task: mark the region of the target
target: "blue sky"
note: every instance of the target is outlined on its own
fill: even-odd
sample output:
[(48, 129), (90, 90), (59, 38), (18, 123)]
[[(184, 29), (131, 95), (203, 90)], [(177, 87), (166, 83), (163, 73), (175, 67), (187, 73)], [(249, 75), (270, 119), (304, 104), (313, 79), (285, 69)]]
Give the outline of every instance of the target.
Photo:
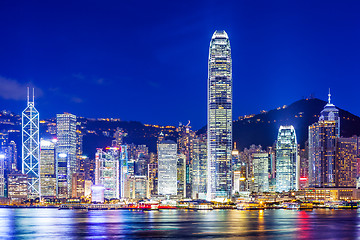
[(210, 38), (216, 29), (225, 29), (229, 35), (232, 49), (233, 67), (233, 113), (234, 119), (241, 115), (272, 109), (311, 95), (326, 100), (328, 88), (332, 88), (333, 101), (336, 105), (360, 116), (359, 98), (360, 60), (360, 29), (359, 12), (360, 2), (356, 1), (183, 1), (82, 1), (0, 1), (0, 109), (7, 109), (20, 113), (26, 103), (26, 85), (36, 86), (36, 105), (42, 118), (55, 117), (56, 113), (68, 112), (87, 117), (114, 117), (126, 120), (136, 120), (144, 123), (173, 125), (190, 120), (195, 129), (202, 127), (206, 121), (207, 62)]

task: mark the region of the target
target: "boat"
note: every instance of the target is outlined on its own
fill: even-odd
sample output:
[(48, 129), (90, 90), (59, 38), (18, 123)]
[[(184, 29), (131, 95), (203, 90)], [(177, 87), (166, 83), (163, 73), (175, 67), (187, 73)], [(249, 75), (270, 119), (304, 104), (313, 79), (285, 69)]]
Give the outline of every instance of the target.
[(192, 208), (192, 209), (197, 210), (212, 210), (214, 209), (213, 206), (212, 206), (208, 204), (197, 204), (199, 205), (194, 205)]
[(264, 208), (264, 206), (259, 203), (255, 202), (241, 202), (237, 204), (236, 207), (239, 210), (263, 210)]
[(335, 202), (329, 205), (329, 208), (332, 209), (357, 209), (358, 207), (357, 203), (356, 202), (348, 201), (343, 201), (339, 202)]
[(313, 207), (313, 203), (309, 202), (304, 202), (300, 203), (300, 205), (299, 209), (301, 210), (312, 209), (313, 209), (314, 205)]

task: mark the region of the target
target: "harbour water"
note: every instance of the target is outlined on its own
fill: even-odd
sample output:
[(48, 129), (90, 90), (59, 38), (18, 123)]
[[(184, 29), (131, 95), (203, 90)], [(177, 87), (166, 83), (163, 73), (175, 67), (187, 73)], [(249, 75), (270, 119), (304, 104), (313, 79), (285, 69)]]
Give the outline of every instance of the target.
[(87, 212), (79, 210), (61, 210), (45, 208), (41, 209), (21, 208), (17, 209), (7, 208), (0, 208), (0, 239), (117, 239), (122, 238), (133, 239), (256, 239), (360, 239), (360, 210), (341, 210), (319, 209), (308, 211), (282, 210), (255, 210), (251, 211), (231, 210), (193, 211), (181, 210), (140, 211), (118, 210), (108, 210), (104, 211), (96, 210)]

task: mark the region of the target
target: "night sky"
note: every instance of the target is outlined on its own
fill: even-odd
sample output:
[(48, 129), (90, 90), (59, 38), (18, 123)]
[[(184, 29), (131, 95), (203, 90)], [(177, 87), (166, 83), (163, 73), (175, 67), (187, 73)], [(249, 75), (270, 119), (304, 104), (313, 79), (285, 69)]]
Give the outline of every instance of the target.
[(52, 118), (58, 113), (67, 112), (86, 117), (112, 117), (152, 124), (173, 125), (191, 120), (191, 124), (196, 130), (206, 124), (207, 74), (208, 49), (211, 36), (216, 29), (226, 30), (229, 35), (232, 49), (233, 69), (233, 117), (273, 109), (311, 95), (326, 100), (329, 86), (332, 90), (334, 104), (355, 114), (360, 115), (359, 93), (360, 89), (360, 1), (354, 1), (151, 1), (78, 1), (0, 1), (0, 108), (20, 113), (26, 104), (26, 85), (36, 86), (36, 106), (42, 118)]

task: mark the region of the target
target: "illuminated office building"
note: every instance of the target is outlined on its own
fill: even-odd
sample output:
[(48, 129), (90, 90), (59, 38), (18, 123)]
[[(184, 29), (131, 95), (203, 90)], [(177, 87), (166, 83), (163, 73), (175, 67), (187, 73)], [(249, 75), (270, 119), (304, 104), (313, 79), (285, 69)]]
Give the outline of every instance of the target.
[(146, 176), (131, 176), (129, 180), (130, 184), (130, 198), (134, 199), (138, 199), (138, 200), (142, 199), (149, 198), (149, 190), (148, 181)]
[(186, 198), (186, 161), (186, 157), (184, 154), (180, 154), (178, 155), (177, 168), (177, 194), (179, 198)]
[(330, 101), (330, 93), (329, 96), (329, 101), (326, 105), (320, 116), (319, 121), (309, 126), (309, 156), (309, 187), (336, 187), (336, 172), (335, 168), (336, 148), (336, 138), (339, 137), (340, 131), (339, 111)]
[(56, 165), (55, 142), (50, 141), (46, 140), (41, 140), (40, 143), (40, 175), (41, 197), (44, 198), (52, 198), (56, 197)]
[(0, 153), (0, 197), (6, 197), (5, 194), (5, 190), (6, 186), (5, 181), (6, 183), (5, 176), (5, 167), (6, 155), (1, 152)]
[(193, 158), (192, 156), (193, 165), (192, 170), (193, 174), (192, 181), (192, 198), (195, 199), (206, 199), (206, 195), (207, 179), (206, 174), (207, 176), (207, 144), (206, 135), (204, 134), (193, 140)]
[(121, 145), (119, 148), (120, 160), (119, 165), (120, 163), (120, 183), (119, 181), (120, 187), (120, 198), (122, 199), (128, 196), (128, 189), (125, 189), (126, 183), (128, 176), (130, 176), (129, 172), (128, 161), (128, 152), (127, 145)]
[(104, 187), (104, 195), (106, 199), (119, 198), (120, 196), (120, 155), (118, 147), (107, 147), (105, 151), (102, 149), (97, 149), (95, 157), (96, 162), (95, 179), (95, 185), (100, 185)]
[(191, 130), (190, 121), (187, 125), (183, 125), (181, 122), (176, 130), (178, 133), (178, 137), (177, 141), (178, 147), (178, 152), (184, 155), (185, 157), (185, 188), (184, 193), (186, 198), (191, 198), (192, 191), (193, 173), (193, 158), (192, 160), (193, 152), (193, 143), (195, 136), (195, 132)]
[(334, 121), (335, 123), (335, 135), (336, 137), (340, 137), (340, 120), (339, 111), (335, 106), (335, 105), (331, 103), (331, 97), (330, 90), (329, 88), (328, 101), (328, 102), (323, 109), (320, 114), (319, 121)]
[(28, 178), (28, 192), (30, 198), (35, 198), (40, 197), (40, 186), (39, 163), (40, 155), (39, 132), (39, 113), (36, 109), (34, 105), (34, 88), (33, 91), (32, 101), (30, 101), (29, 92), (28, 88), (27, 101), (27, 105), (26, 109), (22, 113), (22, 173), (27, 174)]
[(158, 145), (158, 195), (177, 195), (177, 163), (178, 159), (177, 150), (177, 145), (174, 141), (168, 140), (162, 140)]
[(58, 198), (66, 198), (71, 196), (72, 190), (72, 175), (76, 172), (77, 166), (76, 152), (77, 148), (76, 139), (76, 116), (72, 114), (68, 113), (62, 114), (57, 114), (57, 144), (56, 149), (57, 173), (57, 194)]
[(231, 162), (232, 140), (232, 64), (230, 42), (226, 31), (215, 31), (212, 37), (210, 44), (208, 66), (208, 103), (207, 140), (208, 157), (207, 164), (207, 199), (210, 200), (220, 197), (228, 198), (231, 194)]
[(335, 166), (336, 172), (336, 187), (351, 187), (355, 188), (357, 180), (357, 151), (358, 147), (357, 145), (358, 137), (352, 137), (350, 138), (336, 138), (336, 162)]
[(12, 202), (21, 202), (27, 199), (28, 197), (29, 192), (28, 185), (28, 176), (25, 174), (16, 173), (12, 173), (8, 175), (8, 196)]
[(150, 162), (148, 165), (148, 174), (149, 190), (149, 194), (152, 195), (157, 195), (158, 193), (158, 166), (157, 155), (153, 153), (150, 153)]
[(293, 126), (280, 126), (278, 133), (276, 148), (276, 191), (279, 192), (286, 191), (297, 190), (299, 185), (299, 160), (297, 148), (297, 142), (295, 130)]
[(268, 166), (269, 162), (270, 154), (266, 153), (254, 153), (253, 155), (254, 181), (253, 186), (254, 184), (254, 191), (257, 192), (265, 192), (269, 191), (269, 177)]
[(72, 179), (72, 198), (82, 198), (87, 197), (91, 194), (91, 190), (92, 184), (90, 180), (86, 180), (86, 176), (85, 173), (81, 172), (79, 173), (74, 173)]

